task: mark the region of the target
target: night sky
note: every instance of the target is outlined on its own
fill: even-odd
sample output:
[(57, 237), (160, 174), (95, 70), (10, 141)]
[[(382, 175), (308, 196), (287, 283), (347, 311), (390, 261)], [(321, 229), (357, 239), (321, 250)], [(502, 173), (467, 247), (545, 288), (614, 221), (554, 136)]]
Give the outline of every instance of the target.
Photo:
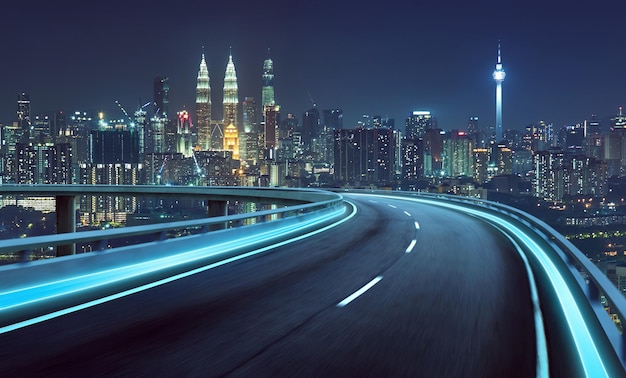
[(390, 116), (402, 130), (405, 118), (413, 110), (431, 110), (443, 129), (466, 128), (468, 116), (479, 116), (483, 127), (495, 124), (495, 83), (491, 75), (496, 61), (497, 43), (501, 39), (503, 63), (507, 76), (503, 84), (503, 127), (518, 129), (540, 120), (560, 125), (578, 123), (596, 113), (601, 120), (616, 114), (620, 105), (626, 105), (626, 1), (495, 2), (475, 1), (283, 1), (213, 1), (135, 2), (129, 4), (117, 0), (96, 2), (91, 1), (4, 4), (1, 16), (0, 124), (14, 122), (17, 93), (30, 93), (32, 115), (60, 110), (104, 110), (107, 118), (123, 118), (114, 101), (118, 100), (131, 113), (140, 102), (152, 101), (152, 81), (155, 76), (170, 77), (170, 114), (184, 108), (195, 112), (195, 84), (203, 45), (211, 79), (214, 118), (220, 117), (223, 80), (230, 46), (237, 71), (240, 101), (251, 95), (260, 103), (262, 66), (269, 47), (274, 64), (276, 98), (284, 113), (294, 113), (300, 120), (304, 111), (312, 107), (311, 96), (320, 109), (343, 108), (345, 128), (354, 127), (362, 114)]

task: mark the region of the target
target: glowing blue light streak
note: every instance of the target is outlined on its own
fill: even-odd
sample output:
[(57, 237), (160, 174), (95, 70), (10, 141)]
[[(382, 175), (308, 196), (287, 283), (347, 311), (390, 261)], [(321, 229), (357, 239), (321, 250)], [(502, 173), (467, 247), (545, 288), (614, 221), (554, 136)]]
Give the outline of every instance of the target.
[[(236, 248), (275, 237), (317, 223), (319, 219), (310, 220), (259, 233), (253, 233), (240, 238), (166, 257), (143, 262), (71, 277), (64, 279), (7, 291), (0, 294), (0, 311), (37, 302), (53, 299), (60, 296), (88, 290), (107, 285), (123, 280), (155, 272), (215, 256), (229, 252)], [(207, 250), (213, 251), (207, 254)]]
[(535, 326), (535, 331), (537, 350), (536, 378), (545, 378), (549, 377), (549, 358), (547, 348), (547, 341), (545, 335), (545, 331), (537, 287), (528, 258), (527, 258), (519, 244), (506, 233), (502, 231), (502, 232), (509, 240), (513, 245), (524, 263), (531, 291), (531, 300), (533, 304), (533, 311)]
[(357, 291), (340, 302), (335, 306), (339, 307), (343, 307), (345, 306), (360, 296), (380, 281), (384, 277), (380, 276), (378, 276), (372, 280), (367, 284)]
[[(414, 202), (425, 203), (458, 211), (479, 217), (510, 231), (522, 239), (523, 243), (537, 258), (554, 288), (573, 339), (586, 376), (598, 377), (602, 375), (609, 378), (609, 373), (603, 362), (598, 348), (585, 322), (584, 318), (572, 293), (557, 267), (538, 245), (533, 241), (531, 237), (504, 219), (476, 210), (450, 203), (425, 199), (407, 198), (403, 197), (354, 193), (363, 196), (373, 196), (397, 200), (404, 200)], [(547, 365), (547, 361), (540, 362)]]
[[(228, 249), (208, 255), (204, 253), (199, 257), (197, 252), (204, 252), (209, 248), (202, 248), (196, 250), (168, 257), (129, 266), (121, 267), (79, 276), (44, 284), (37, 285), (10, 291), (0, 294), (0, 301), (3, 305), (0, 311), (10, 308), (17, 308), (71, 294), (100, 287), (127, 279), (169, 268), (178, 264), (188, 263), (214, 255), (225, 253)], [(194, 269), (100, 298), (15, 323), (0, 327), (0, 334), (8, 332), (113, 300), (161, 285), (239, 260), (310, 237), (338, 226), (354, 217), (358, 213), (355, 205), (351, 204), (353, 210), (349, 215), (329, 225), (275, 244), (234, 256)], [(322, 217), (306, 222), (301, 222), (281, 229), (249, 236), (244, 238), (249, 240), (260, 239), (262, 234), (269, 238), (276, 235), (280, 235), (302, 227), (307, 224), (315, 224), (345, 212), (344, 208)], [(219, 244), (223, 247), (243, 246), (240, 240)], [(19, 297), (27, 299), (19, 303)], [(12, 300), (7, 307), (7, 298)], [(37, 296), (37, 291), (44, 295)], [(162, 265), (172, 263), (168, 266)]]

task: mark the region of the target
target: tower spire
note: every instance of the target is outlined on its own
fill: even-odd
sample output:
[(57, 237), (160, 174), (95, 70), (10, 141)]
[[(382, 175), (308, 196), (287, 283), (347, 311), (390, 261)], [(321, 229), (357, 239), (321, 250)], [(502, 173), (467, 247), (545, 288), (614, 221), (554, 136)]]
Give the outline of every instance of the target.
[(224, 123), (227, 127), (231, 122), (238, 128), (238, 89), (236, 72), (232, 56), (232, 46), (230, 46), (230, 51), (229, 60), (227, 64), (224, 81), (224, 94), (223, 98), (224, 116)]
[(202, 51), (201, 60), (198, 71), (196, 91), (196, 121), (198, 137), (198, 146), (200, 150), (209, 150), (211, 146), (210, 136), (211, 112), (211, 104), (210, 81), (209, 74), (205, 59), (204, 46), (202, 46)]
[(497, 63), (500, 64), (501, 64), (501, 44), (499, 39), (498, 42), (498, 50)]

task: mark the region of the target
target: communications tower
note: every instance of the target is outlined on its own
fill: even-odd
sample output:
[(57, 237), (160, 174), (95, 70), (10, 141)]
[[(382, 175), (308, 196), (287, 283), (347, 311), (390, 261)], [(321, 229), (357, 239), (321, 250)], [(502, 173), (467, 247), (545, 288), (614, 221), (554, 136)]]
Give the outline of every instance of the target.
[(496, 143), (497, 143), (503, 140), (502, 117), (502, 82), (504, 81), (506, 74), (503, 68), (501, 60), (501, 49), (500, 42), (498, 42), (498, 47), (497, 62), (493, 73), (493, 77), (496, 82)]

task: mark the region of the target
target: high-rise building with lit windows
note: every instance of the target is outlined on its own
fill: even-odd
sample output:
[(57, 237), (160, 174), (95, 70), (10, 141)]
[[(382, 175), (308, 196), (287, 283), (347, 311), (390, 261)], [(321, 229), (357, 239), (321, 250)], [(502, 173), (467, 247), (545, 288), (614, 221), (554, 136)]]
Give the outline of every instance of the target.
[(72, 163), (72, 150), (69, 143), (16, 143), (14, 171), (11, 182), (19, 184), (73, 184)]
[[(274, 79), (273, 66), (273, 62), (269, 56), (268, 57), (264, 62), (262, 79), (263, 83), (262, 92), (262, 107), (270, 106), (274, 106), (276, 103), (275, 98), (273, 81)], [(269, 55), (269, 49), (267, 54)]]
[(232, 152), (232, 160), (239, 160), (240, 156), (239, 155), (239, 143), (238, 130), (232, 122), (231, 124), (227, 126), (224, 130), (224, 143), (223, 150)]
[(280, 120), (280, 106), (276, 105), (272, 106), (264, 106), (264, 147), (267, 149), (271, 149), (275, 147), (277, 142), (277, 135), (278, 127)]
[(313, 108), (303, 113), (302, 120), (302, 142), (304, 146), (305, 150), (311, 151), (312, 149), (313, 140), (317, 139), (322, 130), (319, 110), (315, 106)]
[(27, 93), (22, 93), (17, 95), (17, 110), (18, 130), (19, 134), (18, 138), (20, 141), (27, 142), (30, 136), (31, 122), (31, 118), (30, 114), (31, 110), (31, 104), (30, 97)]
[(535, 196), (547, 200), (554, 201), (558, 201), (562, 199), (565, 190), (563, 172), (564, 174), (564, 153), (559, 149), (551, 149), (547, 151), (539, 151), (534, 155), (535, 177), (533, 184), (533, 191)]
[(154, 78), (153, 85), (154, 102), (155, 108), (155, 113), (167, 119), (169, 112), (169, 79), (166, 77), (159, 77)]
[(241, 134), (240, 143), (240, 157), (242, 161), (246, 161), (250, 165), (256, 165), (256, 163), (259, 158), (259, 139), (258, 120), (257, 115), (258, 113), (256, 101), (253, 97), (245, 97), (242, 103), (243, 107), (243, 134)]
[(356, 185), (380, 185), (385, 186), (390, 185), (395, 173), (394, 162), (395, 141), (393, 135), (393, 130), (384, 128), (365, 129), (361, 127), (353, 129), (339, 129), (334, 131), (335, 140), (334, 149), (334, 175), (335, 180), (345, 183)]
[(401, 141), (401, 161), (402, 179), (412, 183), (414, 182), (423, 175), (423, 150), (422, 152), (423, 144), (419, 139), (409, 138), (403, 138)]
[(196, 96), (196, 121), (195, 121), (198, 137), (198, 141), (197, 145), (200, 150), (209, 150), (210, 146), (211, 124), (211, 105), (210, 82), (208, 70), (204, 54), (203, 52), (201, 59), (200, 65), (197, 77)]
[(155, 143), (151, 144), (154, 148), (153, 152), (175, 151), (176, 147), (175, 144), (176, 124), (170, 120), (169, 105), (169, 77), (157, 76), (153, 82), (153, 102), (155, 109), (153, 116), (150, 121), (151, 125), (148, 133)]
[(193, 153), (194, 142), (194, 130), (192, 126), (192, 122), (188, 112), (186, 110), (182, 110), (177, 113), (177, 135), (176, 133), (177, 145), (176, 152), (183, 154), (184, 157), (192, 157)]
[(473, 142), (466, 132), (458, 130), (453, 130), (445, 136), (443, 145), (442, 168), (445, 176), (451, 177), (462, 176), (473, 176), (472, 161), (472, 152), (474, 148)]
[(243, 126), (244, 132), (258, 132), (258, 113), (257, 104), (254, 97), (245, 97), (242, 103), (243, 107)]
[(489, 149), (485, 148), (474, 148), (472, 152), (473, 156), (473, 164), (472, 168), (473, 172), (472, 176), (474, 180), (480, 184), (482, 184), (488, 181), (488, 170), (490, 157), (489, 156)]
[(430, 111), (413, 111), (406, 120), (406, 127), (405, 134), (406, 132), (406, 137), (411, 139), (423, 137), (427, 130), (436, 129), (436, 122), (432, 115)]

